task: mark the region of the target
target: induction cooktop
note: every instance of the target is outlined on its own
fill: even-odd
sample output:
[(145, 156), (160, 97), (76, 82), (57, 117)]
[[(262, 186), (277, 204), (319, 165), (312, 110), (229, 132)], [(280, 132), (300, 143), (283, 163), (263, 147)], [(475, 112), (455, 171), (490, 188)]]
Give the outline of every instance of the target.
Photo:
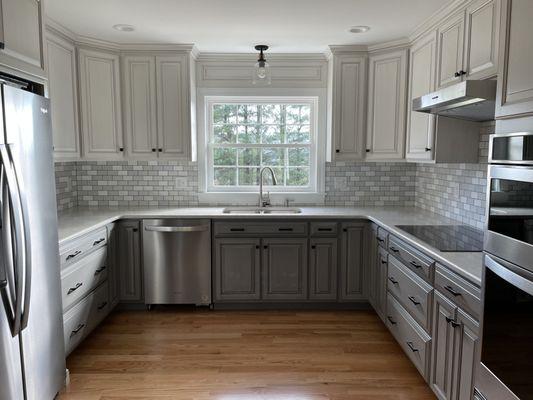
[(475, 228), (465, 225), (397, 225), (398, 228), (412, 235), (442, 252), (481, 252), (483, 249), (483, 232)]

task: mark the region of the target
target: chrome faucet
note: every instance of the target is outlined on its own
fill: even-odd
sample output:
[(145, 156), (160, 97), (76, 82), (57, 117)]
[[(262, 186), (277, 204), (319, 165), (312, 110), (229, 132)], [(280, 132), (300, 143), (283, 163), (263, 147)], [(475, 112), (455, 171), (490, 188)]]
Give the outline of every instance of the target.
[(265, 170), (269, 170), (271, 174), (273, 182), (273, 185), (277, 185), (277, 182), (275, 174), (271, 167), (264, 167), (260, 170), (259, 183), (259, 198), (258, 205), (260, 208), (268, 206), (271, 204), (269, 194), (267, 194), (266, 200), (263, 196), (263, 175)]

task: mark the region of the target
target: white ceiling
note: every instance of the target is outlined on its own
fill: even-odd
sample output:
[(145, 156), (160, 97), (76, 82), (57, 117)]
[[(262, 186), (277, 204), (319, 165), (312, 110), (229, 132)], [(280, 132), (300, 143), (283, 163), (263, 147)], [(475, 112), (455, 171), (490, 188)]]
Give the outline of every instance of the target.
[[(263, 43), (270, 45), (272, 52), (323, 52), (329, 45), (370, 44), (406, 37), (418, 24), (452, 0), (89, 0), (48, 0), (46, 6), (49, 17), (77, 34), (120, 43), (141, 43), (150, 42), (195, 44), (200, 51), (213, 52), (251, 52), (254, 44)], [(358, 35), (347, 32), (354, 25), (371, 25), (371, 31)], [(131, 33), (120, 32), (111, 28), (116, 24), (130, 24), (136, 26), (136, 31)]]

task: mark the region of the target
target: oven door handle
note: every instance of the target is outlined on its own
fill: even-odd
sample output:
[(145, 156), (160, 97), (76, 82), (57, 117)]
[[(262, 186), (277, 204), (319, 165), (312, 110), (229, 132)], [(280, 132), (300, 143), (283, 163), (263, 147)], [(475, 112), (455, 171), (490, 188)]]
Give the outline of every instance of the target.
[(497, 261), (492, 257), (488, 255), (485, 255), (485, 266), (501, 278), (525, 292), (533, 296), (533, 273), (514, 265), (501, 261)]

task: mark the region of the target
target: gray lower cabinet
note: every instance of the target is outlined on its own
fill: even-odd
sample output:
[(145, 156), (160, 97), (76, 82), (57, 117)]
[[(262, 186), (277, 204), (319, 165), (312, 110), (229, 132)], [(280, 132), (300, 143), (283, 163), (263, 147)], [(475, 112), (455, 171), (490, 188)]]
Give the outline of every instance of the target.
[(456, 323), (456, 332), (454, 366), (454, 381), (453, 400), (468, 400), (472, 399), (474, 386), (474, 371), (478, 360), (479, 342), (479, 323), (462, 310), (458, 308)]
[(433, 333), (433, 353), (430, 383), (434, 392), (439, 399), (452, 399), (453, 356), (454, 352), (455, 329), (453, 325), (455, 322), (457, 307), (446, 298), (435, 290), (434, 302)]
[(378, 314), (384, 320), (387, 308), (387, 289), (388, 267), (388, 253), (379, 245), (377, 253), (377, 257), (375, 267), (376, 272), (375, 283), (375, 291), (376, 295), (375, 306), (377, 310)]
[(312, 238), (310, 241), (309, 266), (309, 298), (320, 300), (337, 300), (337, 266), (338, 262), (337, 251), (337, 238)]
[(215, 300), (259, 300), (261, 296), (260, 287), (260, 239), (234, 238), (222, 238), (215, 240), (214, 281), (214, 294)]
[[(141, 257), (140, 250), (141, 249), (140, 236), (139, 221), (132, 221), (126, 220), (118, 223), (118, 261), (120, 282), (119, 289), (119, 295), (120, 301), (129, 302), (143, 302)], [(151, 268), (148, 264), (145, 268)]]
[(372, 224), (369, 231), (369, 255), (367, 261), (367, 275), (368, 295), (368, 299), (370, 303), (377, 312), (378, 307), (377, 304), (377, 292), (376, 294), (377, 283), (376, 285), (377, 279), (378, 269), (376, 268), (377, 264), (378, 256), (378, 248), (377, 232), (378, 228), (376, 224)]
[(117, 239), (118, 233), (117, 224), (113, 223), (107, 226), (108, 242), (108, 255), (107, 253), (109, 269), (108, 278), (108, 284), (109, 298), (110, 306), (113, 307), (118, 304), (119, 300), (119, 281), (120, 283), (119, 272), (117, 254)]
[(267, 238), (262, 240), (263, 251), (262, 254), (262, 270), (263, 276), (262, 283), (263, 299), (270, 300), (303, 300), (307, 299), (307, 269), (308, 265), (307, 258), (308, 239), (304, 238)]
[(363, 247), (365, 231), (365, 223), (344, 223), (342, 226), (340, 272), (340, 301), (361, 300), (365, 298), (364, 291), (364, 256)]

